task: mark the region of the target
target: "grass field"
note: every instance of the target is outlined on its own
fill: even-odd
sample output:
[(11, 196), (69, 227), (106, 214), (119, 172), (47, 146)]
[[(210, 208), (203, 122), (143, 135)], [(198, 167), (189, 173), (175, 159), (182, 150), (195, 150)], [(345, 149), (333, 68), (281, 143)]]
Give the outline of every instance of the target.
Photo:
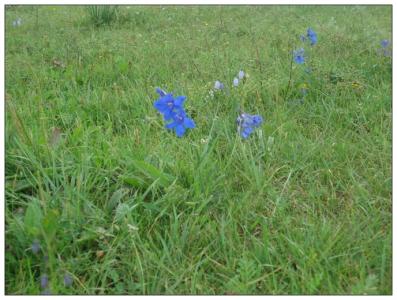
[[(75, 6), (11, 6), (6, 9), (5, 141), (6, 145), (5, 219), (5, 287), (8, 294), (391, 294), (391, 191), (391, 57), (383, 55), (380, 42), (391, 37), (391, 6), (144, 6), (118, 7), (115, 16)], [(187, 97), (184, 108), (197, 125), (180, 138), (164, 127), (165, 121), (152, 105), (157, 98), (156, 87)], [(242, 139), (237, 131), (236, 120), (239, 110), (263, 116), (265, 122), (246, 139)], [(318, 34), (318, 43), (312, 46), (299, 40), (310, 26)], [(305, 49), (305, 64), (299, 65), (293, 61), (291, 52), (301, 47)], [(231, 83), (240, 69), (248, 75), (236, 88)], [(216, 80), (223, 82), (227, 88), (210, 94)], [(307, 86), (307, 96), (301, 94), (302, 84)], [(20, 26), (12, 26), (17, 17), (21, 19)]]

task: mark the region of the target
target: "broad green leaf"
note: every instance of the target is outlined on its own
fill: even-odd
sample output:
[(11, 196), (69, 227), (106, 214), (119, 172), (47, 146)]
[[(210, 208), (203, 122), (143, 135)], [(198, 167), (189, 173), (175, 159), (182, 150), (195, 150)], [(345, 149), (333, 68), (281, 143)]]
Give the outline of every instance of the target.
[(165, 187), (171, 185), (174, 180), (174, 177), (168, 174), (162, 172), (158, 169), (152, 165), (144, 161), (140, 161), (134, 160), (132, 161), (134, 165), (134, 166), (154, 181), (157, 180), (160, 186)]
[(117, 207), (115, 215), (115, 220), (116, 222), (120, 222), (127, 214), (129, 214), (132, 209), (129, 205), (125, 203), (122, 203), (117, 206)]
[(57, 210), (53, 209), (54, 210), (47, 211), (49, 212), (45, 215), (42, 223), (44, 232), (48, 239), (50, 240), (54, 238), (58, 227), (59, 221), (58, 223), (59, 217), (59, 213)]
[(112, 195), (107, 203), (106, 208), (110, 213), (117, 205), (120, 201), (128, 192), (128, 190), (126, 189), (121, 188), (121, 189), (116, 190)]
[(125, 183), (136, 188), (148, 187), (148, 183), (142, 178), (133, 175), (129, 175), (127, 176), (122, 176), (121, 178), (123, 181)]
[(26, 230), (28, 234), (35, 236), (39, 235), (41, 227), (41, 222), (43, 217), (40, 205), (38, 201), (36, 200), (32, 200), (29, 204), (26, 210), (24, 221), (25, 230)]

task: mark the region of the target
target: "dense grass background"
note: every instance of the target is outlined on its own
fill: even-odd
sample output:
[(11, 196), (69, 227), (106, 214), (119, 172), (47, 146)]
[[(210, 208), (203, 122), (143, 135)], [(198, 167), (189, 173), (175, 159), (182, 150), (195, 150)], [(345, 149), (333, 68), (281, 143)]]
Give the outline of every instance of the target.
[[(6, 8), (6, 184), (6, 252), (5, 257), (6, 293), (11, 294), (41, 294), (40, 276), (48, 274), (50, 292), (56, 294), (391, 294), (391, 59), (378, 54), (380, 40), (391, 38), (391, 6), (172, 6), (118, 7), (115, 16), (96, 20), (85, 6), (14, 6)], [(163, 128), (163, 120), (153, 107), (156, 86), (187, 96), (186, 109), (198, 125), (181, 139)], [(306, 51), (310, 56), (311, 75), (306, 74), (303, 67), (293, 64), (290, 84), (290, 50), (300, 47), (299, 36), (310, 26), (319, 34), (319, 44)], [(242, 141), (236, 131), (237, 102), (246, 112), (260, 114), (267, 120), (248, 140)], [(214, 100), (207, 96), (216, 79), (228, 85), (228, 92), (216, 93)], [(231, 82), (241, 68), (250, 75), (244, 84), (231, 89)], [(296, 101), (302, 82), (309, 82), (309, 92), (303, 103)], [(39, 240), (42, 249), (35, 255), (30, 248), (34, 240)], [(63, 281), (65, 273), (73, 278), (72, 287), (65, 287)], [(21, 27), (12, 27), (12, 21), (19, 17), (23, 20)]]

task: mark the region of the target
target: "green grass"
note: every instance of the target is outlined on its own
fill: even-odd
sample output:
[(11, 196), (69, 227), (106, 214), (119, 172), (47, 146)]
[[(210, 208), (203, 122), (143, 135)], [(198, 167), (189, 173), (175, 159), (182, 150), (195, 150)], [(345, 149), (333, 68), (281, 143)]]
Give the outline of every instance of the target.
[[(381, 39), (391, 39), (391, 6), (173, 6), (119, 7), (117, 20), (99, 27), (91, 20), (86, 7), (68, 6), (14, 6), (6, 8), (6, 118), (5, 215), (6, 221), (5, 286), (7, 294), (40, 294), (40, 275), (48, 274), (52, 294), (391, 294), (391, 59), (378, 54)], [(153, 107), (156, 86), (187, 96), (186, 110), (198, 126), (179, 139), (165, 128), (163, 120)], [(311, 49), (305, 46), (313, 73), (304, 75), (304, 66), (293, 64), (290, 82), (290, 52), (301, 45), (298, 36), (311, 26), (318, 34), (320, 42)], [(248, 113), (262, 114), (266, 122), (245, 141), (236, 132), (237, 105)], [(217, 79), (229, 86), (240, 68), (250, 75), (245, 83), (210, 100), (208, 93)], [(301, 105), (297, 100), (300, 85), (309, 80), (309, 92)], [(41, 251), (36, 255), (29, 249), (35, 238), (41, 243)], [(73, 286), (65, 287), (63, 283), (64, 273), (73, 277)], [(21, 27), (11, 27), (17, 16), (22, 19)]]

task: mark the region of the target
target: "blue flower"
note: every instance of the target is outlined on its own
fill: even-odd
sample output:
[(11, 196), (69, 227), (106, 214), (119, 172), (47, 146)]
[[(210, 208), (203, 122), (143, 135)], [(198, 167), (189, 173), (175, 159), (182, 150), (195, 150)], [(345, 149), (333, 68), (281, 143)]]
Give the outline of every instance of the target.
[(388, 46), (390, 43), (390, 41), (385, 39), (386, 40), (382, 40), (381, 42), (381, 46), (384, 48), (388, 47)]
[(306, 39), (305, 35), (301, 34), (303, 35), (300, 35), (300, 40), (303, 42), (307, 41), (306, 40)]
[(214, 89), (217, 90), (223, 90), (224, 88), (224, 84), (217, 80), (216, 82), (215, 80)]
[(172, 113), (176, 110), (183, 110), (183, 104), (186, 98), (186, 96), (179, 96), (175, 98), (173, 97), (172, 93), (168, 94), (162, 90), (158, 88), (156, 90), (158, 94), (159, 92), (160, 98), (156, 101), (154, 102), (154, 106), (158, 111), (164, 115), (164, 119), (169, 121), (172, 117)]
[(186, 116), (185, 110), (181, 110), (177, 112), (172, 115), (173, 122), (166, 125), (165, 127), (168, 129), (174, 129), (178, 137), (182, 137), (184, 134), (186, 130), (186, 128), (195, 128), (195, 124), (193, 120)]
[(245, 76), (245, 75), (244, 71), (240, 70), (238, 74), (238, 79), (242, 80)]
[(233, 81), (233, 86), (236, 87), (239, 85), (239, 80), (236, 76)]
[(295, 50), (293, 51), (294, 61), (298, 64), (303, 64), (305, 60), (304, 59), (304, 50), (305, 49), (301, 48), (297, 50)]
[(184, 134), (187, 128), (195, 128), (195, 124), (193, 120), (189, 118), (184, 110), (183, 106), (186, 96), (179, 96), (174, 98), (172, 94), (168, 94), (164, 91), (159, 88), (155, 89), (161, 98), (154, 102), (154, 106), (158, 111), (164, 115), (164, 120), (172, 120), (172, 122), (164, 126), (168, 129), (174, 129), (178, 137), (182, 137)]
[(259, 115), (250, 115), (245, 113), (241, 113), (237, 118), (238, 131), (240, 134), (244, 139), (248, 138), (255, 128), (259, 127), (262, 123), (263, 122), (263, 118)]
[(315, 45), (317, 42), (317, 35), (315, 31), (310, 28), (308, 28), (307, 31), (307, 36), (310, 41), (311, 41), (311, 45)]

